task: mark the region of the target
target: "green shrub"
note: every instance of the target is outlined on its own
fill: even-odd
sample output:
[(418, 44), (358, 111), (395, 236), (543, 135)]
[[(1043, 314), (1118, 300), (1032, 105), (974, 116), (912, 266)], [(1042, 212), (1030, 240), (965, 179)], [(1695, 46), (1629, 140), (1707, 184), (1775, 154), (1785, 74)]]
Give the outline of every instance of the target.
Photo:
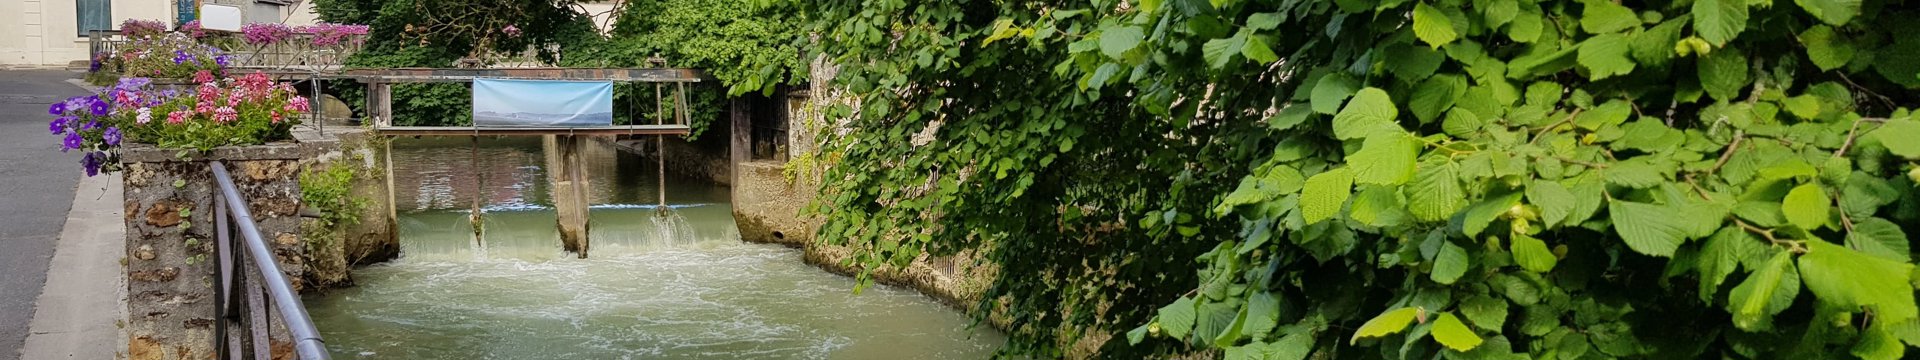
[[(990, 2), (827, 0), (801, 3), (823, 54), (844, 66), (836, 83), (860, 98), (859, 107), (834, 111), (848, 120), (844, 136), (823, 137), (822, 159), (835, 159), (814, 209), (825, 217), (818, 239), (849, 246), (866, 269), (983, 246), (1001, 273), (975, 313), (1011, 319), (1009, 352), (1039, 357), (1098, 354), (1108, 358), (1143, 358), (1201, 352), (1230, 359), (1837, 358), (1898, 359), (1920, 339), (1914, 295), (1911, 235), (1920, 223), (1920, 198), (1908, 173), (1920, 155), (1920, 124), (1909, 115), (1920, 74), (1913, 5), (1895, 1), (1655, 1), (1371, 0), (1299, 1), (1194, 0)], [(934, 136), (926, 146), (906, 146), (923, 130)]]
[(351, 226), (359, 223), (359, 215), (368, 207), (368, 201), (352, 193), (353, 181), (357, 175), (354, 165), (348, 162), (338, 162), (321, 167), (318, 171), (314, 166), (303, 169), (299, 176), (302, 203), (321, 212), (320, 227), (336, 230), (346, 226)]

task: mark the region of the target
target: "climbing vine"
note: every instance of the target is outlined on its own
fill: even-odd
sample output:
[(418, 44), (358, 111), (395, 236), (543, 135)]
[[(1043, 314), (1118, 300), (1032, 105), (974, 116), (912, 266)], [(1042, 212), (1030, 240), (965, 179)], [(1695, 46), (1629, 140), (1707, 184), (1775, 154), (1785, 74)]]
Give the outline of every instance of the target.
[(811, 210), (824, 217), (819, 239), (855, 248), (854, 263), (870, 270), (967, 249), (986, 249), (1000, 271), (974, 316), (1008, 318), (1011, 355), (1131, 358), (1203, 352), (1230, 359), (1735, 358), (1770, 359), (1833, 358), (1897, 359), (1920, 340), (1911, 235), (1920, 229), (1920, 122), (1909, 114), (1920, 79), (1920, 41), (1913, 37), (1920, 8), (1890, 0), (1334, 0), (940, 1), (825, 0), (802, 2), (821, 52), (843, 68), (834, 82), (860, 100), (833, 110), (843, 133), (823, 137), (824, 189)]

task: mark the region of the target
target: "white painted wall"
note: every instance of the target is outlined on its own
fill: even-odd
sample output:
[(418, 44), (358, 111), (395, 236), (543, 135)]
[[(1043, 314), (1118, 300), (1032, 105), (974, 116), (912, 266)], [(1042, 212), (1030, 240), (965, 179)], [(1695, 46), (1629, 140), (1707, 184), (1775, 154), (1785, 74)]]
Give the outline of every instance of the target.
[(319, 22), (318, 14), (313, 10), (313, 1), (300, 1), (290, 6), (286, 7), (281, 15), (286, 24), (295, 26), (302, 25), (310, 25)]
[[(87, 39), (77, 33), (77, 6), (75, 0), (17, 0), (13, 1), (0, 1), (0, 19), (12, 18), (0, 23), (0, 48), (0, 64), (13, 65), (64, 65), (71, 61), (87, 59)], [(115, 25), (129, 18), (158, 19), (171, 22), (172, 13), (172, 0), (113, 0), (111, 11)]]
[[(0, 65), (65, 65), (70, 62), (88, 60), (88, 41), (77, 33), (77, 6), (75, 0), (0, 0)], [(113, 23), (116, 28), (122, 21), (133, 18), (161, 20), (173, 27), (174, 0), (111, 0)], [(242, 3), (244, 8), (251, 7), (250, 13), (263, 19), (247, 21), (277, 21), (283, 18), (289, 26), (311, 24), (315, 18), (311, 13), (310, 1), (300, 1), (292, 6), (281, 7), (267, 4), (256, 4), (250, 0), (207, 0), (208, 3)], [(270, 15), (277, 18), (272, 20), (264, 19)]]

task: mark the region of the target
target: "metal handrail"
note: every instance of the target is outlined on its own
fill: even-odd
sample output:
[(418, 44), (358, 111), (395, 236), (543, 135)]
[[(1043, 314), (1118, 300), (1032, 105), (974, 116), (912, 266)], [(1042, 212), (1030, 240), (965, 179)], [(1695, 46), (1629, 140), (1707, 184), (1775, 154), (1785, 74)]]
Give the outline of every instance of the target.
[[(219, 312), (224, 314), (228, 309), (232, 284), (244, 281), (245, 272), (232, 273), (242, 264), (235, 259), (241, 257), (251, 258), (254, 268), (262, 278), (261, 282), (291, 335), (298, 359), (317, 360), (330, 359), (323, 342), (298, 295), (291, 289), (291, 284), (281, 271), (249, 211), (245, 198), (241, 197), (228, 171), (222, 162), (212, 161), (211, 166), (214, 180), (218, 187), (216, 210), (216, 219), (223, 224), (217, 230), (221, 263), (233, 266), (221, 266), (221, 301), (216, 301)], [(244, 241), (245, 251), (229, 251), (231, 241), (226, 224), (231, 224)], [(227, 338), (224, 334), (229, 319), (221, 315), (220, 335), (216, 340), (216, 350), (225, 353), (228, 349)], [(265, 327), (256, 322), (254, 338), (259, 340)], [(256, 357), (266, 355), (257, 353)], [(260, 309), (256, 303), (254, 309)]]

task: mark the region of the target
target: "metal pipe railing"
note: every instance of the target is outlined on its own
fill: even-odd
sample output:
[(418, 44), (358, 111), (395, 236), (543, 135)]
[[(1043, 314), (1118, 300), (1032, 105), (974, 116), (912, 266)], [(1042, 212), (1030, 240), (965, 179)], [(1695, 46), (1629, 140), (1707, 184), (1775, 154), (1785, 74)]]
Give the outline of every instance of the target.
[[(274, 257), (260, 233), (244, 198), (240, 196), (227, 169), (221, 161), (210, 162), (218, 192), (216, 196), (226, 217), (230, 217), (226, 223), (231, 224), (244, 241), (244, 257), (251, 258), (254, 268), (262, 278), (259, 282), (267, 291), (267, 298), (279, 312), (294, 341), (294, 346), (299, 359), (316, 360), (330, 359), (323, 342), (297, 294), (291, 289), (291, 284), (275, 262)], [(223, 286), (229, 283), (224, 279), (244, 277), (245, 273), (227, 274), (229, 268), (222, 267)], [(230, 241), (226, 231), (218, 231), (222, 244)], [(223, 256), (241, 256), (241, 250)], [(221, 319), (222, 329), (227, 325), (226, 319)], [(216, 341), (226, 341), (224, 336)], [(256, 332), (263, 327), (255, 326)], [(224, 264), (230, 259), (221, 259)], [(234, 282), (244, 284), (245, 280)], [(218, 346), (219, 350), (228, 346)]]

